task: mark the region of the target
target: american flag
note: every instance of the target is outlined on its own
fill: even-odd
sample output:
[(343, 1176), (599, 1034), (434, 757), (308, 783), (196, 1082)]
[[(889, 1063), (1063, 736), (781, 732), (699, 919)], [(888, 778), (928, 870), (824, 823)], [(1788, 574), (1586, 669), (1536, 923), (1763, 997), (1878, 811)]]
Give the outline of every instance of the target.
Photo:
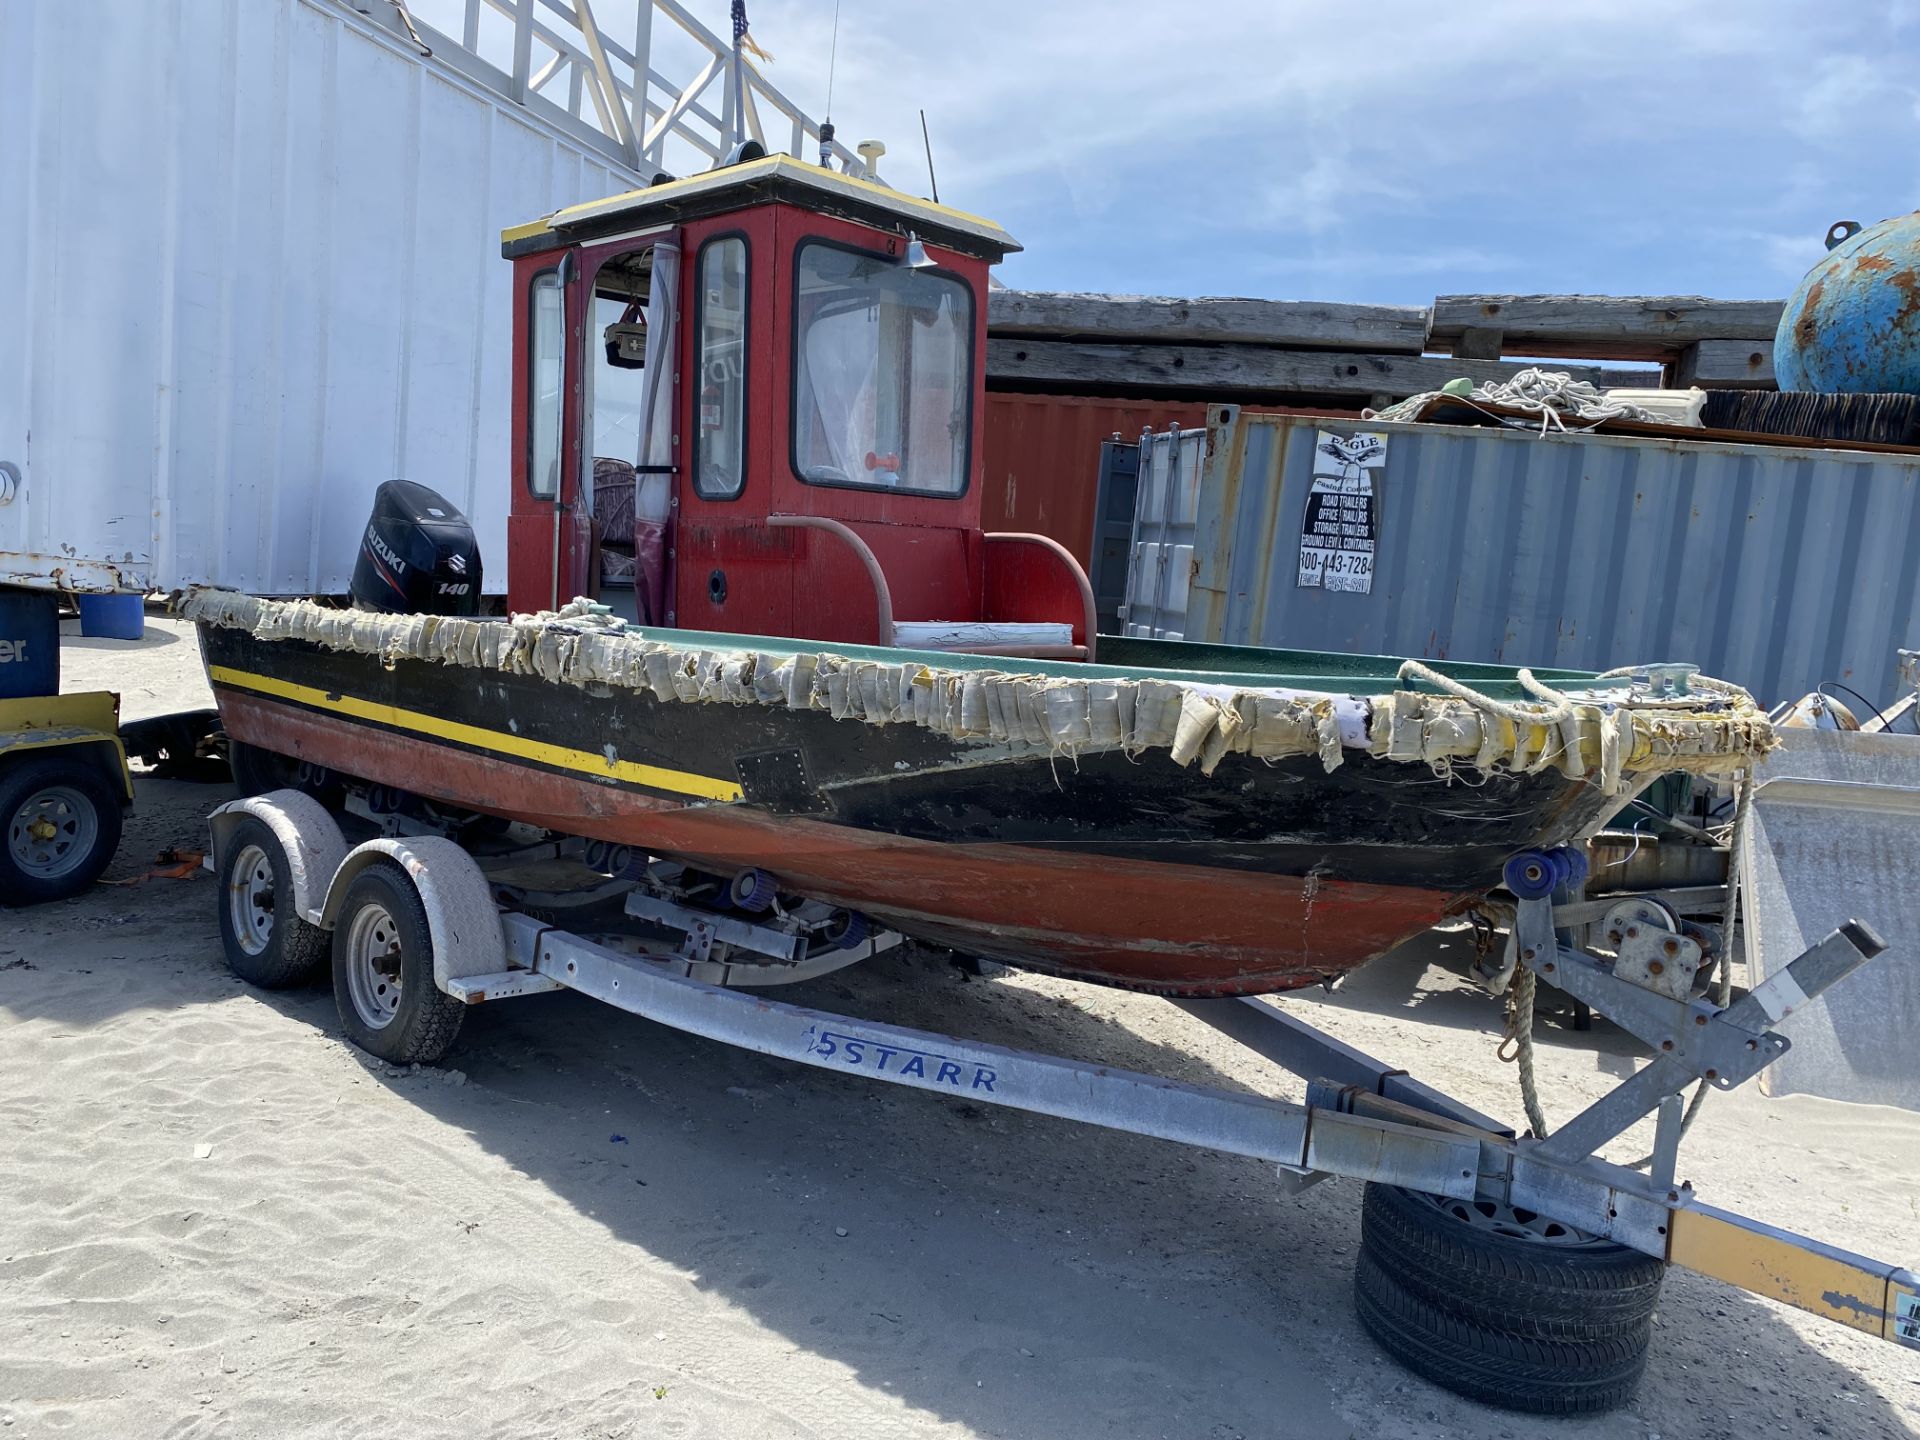
[(749, 26), (745, 0), (733, 0), (731, 13), (733, 38), (735, 45), (765, 62), (771, 62), (773, 57), (756, 43), (748, 32)]

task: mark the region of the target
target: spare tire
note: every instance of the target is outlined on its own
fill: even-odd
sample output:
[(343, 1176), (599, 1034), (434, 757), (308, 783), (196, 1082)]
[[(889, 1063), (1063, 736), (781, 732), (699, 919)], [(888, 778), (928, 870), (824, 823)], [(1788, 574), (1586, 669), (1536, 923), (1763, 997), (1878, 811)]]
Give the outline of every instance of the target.
[(1655, 1311), (1665, 1271), (1664, 1261), (1537, 1215), (1486, 1201), (1465, 1201), (1379, 1184), (1368, 1184), (1363, 1204), (1362, 1251), (1402, 1288), (1464, 1321), (1528, 1337), (1582, 1341), (1643, 1332)]
[(1363, 1326), (1391, 1355), (1422, 1376), (1469, 1398), (1517, 1410), (1549, 1414), (1598, 1413), (1629, 1399), (1644, 1372), (1665, 1262), (1530, 1212), (1486, 1200), (1465, 1201), (1370, 1183), (1364, 1198), (1361, 1255), (1355, 1279), (1356, 1308)]
[(1637, 1332), (1578, 1342), (1524, 1336), (1461, 1319), (1402, 1286), (1364, 1251), (1356, 1271), (1356, 1310), (1363, 1327), (1394, 1358), (1423, 1377), (1467, 1398), (1513, 1410), (1558, 1415), (1597, 1413), (1616, 1408), (1632, 1396), (1644, 1371), (1651, 1334), (1650, 1320)]

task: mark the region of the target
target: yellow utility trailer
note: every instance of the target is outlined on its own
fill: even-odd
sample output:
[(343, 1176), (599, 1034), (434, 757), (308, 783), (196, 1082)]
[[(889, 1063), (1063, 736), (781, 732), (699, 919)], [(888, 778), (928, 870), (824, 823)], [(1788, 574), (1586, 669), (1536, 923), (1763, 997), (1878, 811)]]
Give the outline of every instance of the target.
[(0, 699), (0, 823), (5, 844), (0, 847), (0, 905), (17, 906), (67, 898), (88, 888), (110, 861), (119, 843), (124, 812), (132, 799), (132, 782), (118, 728), (119, 697), (109, 691)]

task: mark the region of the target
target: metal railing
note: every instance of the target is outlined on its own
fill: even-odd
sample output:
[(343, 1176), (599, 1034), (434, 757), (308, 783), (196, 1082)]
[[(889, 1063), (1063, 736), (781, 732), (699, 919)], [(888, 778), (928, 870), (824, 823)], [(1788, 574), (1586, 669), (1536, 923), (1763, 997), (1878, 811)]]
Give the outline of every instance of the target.
[[(617, 37), (598, 22), (591, 0), (462, 0), (460, 35), (437, 31), (416, 13), (430, 8), (420, 0), (335, 0), (551, 123), (556, 123), (648, 181), (661, 172), (684, 175), (722, 161), (742, 137), (803, 158), (818, 158), (820, 125), (763, 76), (746, 55), (736, 58), (732, 42), (709, 29), (677, 0), (639, 0), (633, 32)], [(861, 159), (838, 142), (829, 142), (830, 154), (852, 173), (864, 173)], [(664, 64), (685, 78), (674, 79), (657, 66)]]

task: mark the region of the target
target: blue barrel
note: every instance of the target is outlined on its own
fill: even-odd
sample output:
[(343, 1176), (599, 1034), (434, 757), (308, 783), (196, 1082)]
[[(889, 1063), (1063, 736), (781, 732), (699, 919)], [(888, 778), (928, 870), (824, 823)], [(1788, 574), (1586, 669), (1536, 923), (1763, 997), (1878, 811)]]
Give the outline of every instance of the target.
[(43, 592), (0, 588), (0, 700), (54, 695), (59, 692), (59, 641), (57, 596)]
[(1775, 367), (1780, 390), (1825, 393), (1920, 393), (1920, 211), (1863, 228), (1855, 221), (1839, 221), (1827, 234), (1828, 255), (1810, 270), (1786, 304), (1775, 338)]
[(81, 631), (83, 637), (140, 640), (144, 635), (145, 602), (143, 596), (132, 594), (88, 595), (78, 596)]

